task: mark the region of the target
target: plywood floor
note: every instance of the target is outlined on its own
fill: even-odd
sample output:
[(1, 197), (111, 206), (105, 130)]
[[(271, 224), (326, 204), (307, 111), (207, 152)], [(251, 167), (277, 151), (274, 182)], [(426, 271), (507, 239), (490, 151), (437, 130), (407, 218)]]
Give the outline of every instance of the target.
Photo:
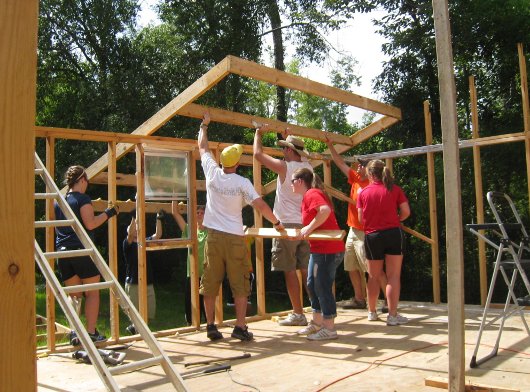
[[(243, 343), (230, 337), (231, 326), (219, 328), (226, 338), (217, 342), (209, 342), (204, 331), (160, 338), (161, 343), (179, 372), (191, 371), (182, 364), (207, 359), (222, 358), (250, 353), (250, 358), (229, 362), (232, 370), (186, 379), (185, 384), (189, 391), (387, 391), (442, 391), (443, 389), (424, 386), (427, 377), (448, 377), (447, 310), (443, 304), (438, 306), (416, 303), (401, 303), (400, 312), (412, 320), (408, 325), (392, 327), (386, 326), (384, 315), (376, 322), (367, 322), (365, 310), (340, 310), (336, 322), (340, 338), (334, 341), (312, 342), (295, 334), (299, 327), (281, 327), (271, 320), (267, 320), (251, 323), (249, 328), (254, 333), (255, 341)], [(468, 364), (473, 352), (482, 314), (480, 307), (466, 307), (466, 333), (465, 337), (466, 381), (496, 387), (530, 392), (530, 338), (519, 316), (510, 318), (505, 326), (498, 355), (478, 368), (470, 369)], [(58, 354), (37, 360), (39, 391), (105, 391), (104, 386), (91, 365), (77, 363), (67, 354)], [(123, 391), (167, 391), (172, 390), (160, 367), (153, 367), (115, 377)], [(480, 357), (490, 352), (497, 335), (492, 326), (484, 334)], [(127, 361), (146, 357), (145, 344), (137, 341), (127, 352)], [(530, 324), (530, 312), (526, 311), (525, 318)]]

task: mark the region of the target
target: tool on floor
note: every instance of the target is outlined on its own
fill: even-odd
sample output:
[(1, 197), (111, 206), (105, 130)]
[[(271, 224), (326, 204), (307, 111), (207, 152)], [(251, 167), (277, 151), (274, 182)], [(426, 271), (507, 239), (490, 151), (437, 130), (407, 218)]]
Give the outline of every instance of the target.
[(202, 368), (194, 369), (187, 372), (180, 373), (183, 379), (187, 379), (201, 376), (209, 374), (218, 373), (218, 372), (227, 371), (231, 369), (231, 365), (225, 365), (227, 364), (223, 365), (220, 365), (210, 366)]
[[(108, 350), (98, 349), (98, 353), (102, 356), (104, 362), (111, 365), (118, 365), (122, 363), (125, 358), (126, 354), (125, 352), (117, 352), (113, 350)], [(91, 362), (90, 358), (87, 352), (83, 350), (77, 350), (71, 355), (75, 359), (81, 360), (89, 365)]]
[(252, 355), (249, 353), (244, 353), (244, 354), (236, 356), (229, 357), (204, 360), (194, 362), (190, 362), (184, 363), (184, 366), (187, 367), (201, 365), (205, 365), (213, 363), (228, 361), (242, 359), (248, 358)]

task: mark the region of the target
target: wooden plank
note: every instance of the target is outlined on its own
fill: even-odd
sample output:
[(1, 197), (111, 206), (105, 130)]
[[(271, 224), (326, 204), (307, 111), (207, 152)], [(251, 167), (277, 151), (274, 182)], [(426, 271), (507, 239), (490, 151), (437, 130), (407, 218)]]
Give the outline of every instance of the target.
[[(436, 185), (434, 157), (434, 152), (430, 152), (426, 154), (427, 160), (428, 185), (429, 195), (430, 236), (433, 241), (431, 244), (431, 270), (432, 276), (433, 302), (438, 305), (441, 301), (439, 253), (438, 227), (437, 218)], [(426, 144), (428, 145), (432, 144), (433, 139), (432, 132), (432, 123), (429, 105), (429, 101), (425, 100), (423, 105), (424, 107), (424, 115), (426, 139)]]
[(430, 238), (410, 228), (406, 226), (401, 226), (402, 230), (432, 245), (434, 241)]
[(396, 118), (401, 120), (401, 111), (399, 108), (334, 87), (319, 83), (303, 77), (282, 71), (233, 56), (228, 56), (230, 62), (229, 69), (231, 73), (263, 81), (272, 84), (307, 93), (311, 95), (329, 99), (341, 103)]
[(145, 190), (144, 186), (145, 180), (144, 153), (141, 143), (135, 146), (136, 156), (136, 167), (137, 189), (136, 197), (137, 205), (136, 213), (138, 253), (138, 310), (140, 315), (146, 323), (148, 322), (147, 281), (146, 254), (146, 233), (145, 210)]
[(440, 104), (444, 167), (444, 189), (452, 192), (445, 192), (446, 234), (446, 253), (447, 261), (449, 353), (448, 358), (449, 390), (453, 392), (463, 391), (465, 378), (465, 359), (464, 350), (465, 346), (464, 317), (463, 229), (462, 224), (461, 185), (456, 102), (456, 88), (455, 84), (449, 13), (447, 0), (433, 0), (433, 10), (440, 96)]
[(330, 185), (324, 184), (327, 193), (333, 197), (345, 202), (350, 203), (354, 205), (356, 204), (355, 201), (342, 192), (338, 190)]
[[(259, 238), (292, 238), (296, 237), (299, 233), (300, 229), (285, 229), (280, 232), (273, 228), (247, 228), (245, 232), (245, 236), (251, 236)], [(335, 240), (339, 241), (343, 239), (346, 234), (344, 230), (315, 230), (309, 237), (310, 240)]]
[[(494, 386), (483, 384), (471, 382), (467, 382), (465, 385), (465, 391), (482, 392), (519, 392), (519, 389), (514, 389)], [(446, 389), (448, 388), (448, 379), (446, 378), (433, 376), (425, 378), (425, 386)]]
[[(116, 240), (118, 236), (118, 223), (117, 219), (111, 219), (107, 221), (108, 249), (109, 267), (113, 275), (116, 277), (118, 276), (118, 251), (119, 247)], [(115, 151), (116, 153), (116, 142), (113, 141), (108, 143), (108, 152), (109, 158), (108, 173), (108, 181), (107, 192), (110, 203), (115, 204), (117, 199), (116, 178), (117, 167)], [(115, 295), (109, 295), (110, 322), (111, 338), (114, 339), (118, 339), (120, 334), (119, 331), (119, 304)]]
[(328, 138), (334, 142), (351, 146), (352, 142), (349, 136), (325, 131), (319, 129), (309, 128), (272, 119), (234, 112), (190, 103), (181, 109), (177, 114), (200, 119), (207, 110), (210, 114), (212, 121), (234, 125), (249, 128), (254, 128), (253, 122), (264, 124), (268, 124), (271, 132), (277, 133), (289, 128), (289, 133), (298, 136), (307, 137), (313, 139), (324, 141)]
[[(229, 59), (225, 58), (192, 84), (155, 114), (131, 133), (137, 135), (151, 135), (173, 117), (182, 107), (198, 98), (228, 75)], [(107, 165), (108, 156), (105, 154), (89, 167), (87, 171), (89, 178), (105, 169)], [(133, 148), (133, 145), (125, 143), (125, 144), (120, 143), (117, 147), (116, 152), (117, 159), (121, 158), (122, 156)]]
[[(393, 125), (399, 121), (398, 119), (390, 117), (383, 117), (366, 127), (358, 131), (351, 136), (351, 140), (354, 147), (362, 142), (367, 140), (376, 135), (382, 131)], [(340, 153), (344, 152), (344, 150), (342, 151), (336, 150)]]
[(34, 194), (35, 190), (33, 126), (35, 122), (36, 100), (38, 0), (2, 0), (0, 4), (0, 182), (2, 189), (0, 193), (1, 212), (0, 237), (0, 285), (2, 292), (0, 299), (0, 382), (2, 391), (37, 391), (35, 350), (36, 344), (34, 234)]
[[(262, 238), (256, 238), (255, 243), (256, 269), (255, 267), (256, 285), (257, 307), (257, 313), (262, 316), (266, 314), (266, 296), (265, 267), (264, 244)], [(262, 182), (262, 164), (254, 156), (253, 177), (253, 182), (255, 190), (258, 194), (262, 195), (263, 191)], [(263, 214), (258, 210), (253, 208), (254, 222), (254, 228), (258, 229), (263, 227)]]

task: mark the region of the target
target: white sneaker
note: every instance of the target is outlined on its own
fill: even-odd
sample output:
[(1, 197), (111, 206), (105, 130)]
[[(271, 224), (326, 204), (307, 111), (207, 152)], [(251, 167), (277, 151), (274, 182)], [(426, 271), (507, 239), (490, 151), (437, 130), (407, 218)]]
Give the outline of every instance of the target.
[(297, 332), (298, 335), (309, 335), (313, 334), (317, 332), (322, 328), (321, 326), (316, 324), (312, 319), (305, 328), (303, 328), (298, 331)]
[(409, 321), (407, 317), (400, 315), (402, 314), (397, 313), (396, 316), (392, 316), (389, 314), (387, 318), (387, 325), (391, 326), (402, 325), (408, 323), (408, 321)]
[(306, 337), (309, 340), (315, 341), (324, 340), (330, 340), (337, 339), (338, 335), (336, 331), (334, 330), (330, 330), (325, 328), (321, 328), (317, 333), (311, 334)]
[(304, 314), (302, 314), (290, 313), (288, 317), (279, 321), (278, 324), (281, 326), (306, 326), (308, 323), (306, 318)]
[(378, 316), (376, 311), (372, 312), (369, 311), (368, 314), (368, 321), (376, 321), (378, 320)]

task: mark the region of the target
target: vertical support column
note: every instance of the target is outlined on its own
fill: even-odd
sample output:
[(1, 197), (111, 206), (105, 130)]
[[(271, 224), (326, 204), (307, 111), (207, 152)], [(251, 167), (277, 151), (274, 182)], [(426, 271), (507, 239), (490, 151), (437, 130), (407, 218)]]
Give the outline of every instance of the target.
[(1, 389), (7, 391), (33, 391), (37, 390), (35, 348), (36, 344), (35, 309), (34, 214), (35, 175), (34, 170), (34, 132), (36, 100), (38, 0), (2, 0), (0, 4), (0, 181), (2, 188), (0, 195), (0, 203), (2, 210), (2, 223), (0, 227), (0, 285), (2, 292), (0, 299), (0, 346), (2, 350), (0, 357), (0, 371)]
[(143, 148), (141, 144), (137, 144), (135, 149), (136, 151), (136, 183), (137, 187), (136, 200), (136, 211), (138, 254), (138, 297), (139, 313), (146, 323), (148, 322), (147, 299), (147, 289), (146, 250), (145, 198), (145, 189), (144, 185), (145, 179), (144, 154)]
[(449, 14), (447, 0), (433, 0), (433, 10), (440, 93), (441, 120), (444, 166), (444, 186), (446, 221), (446, 246), (447, 264), (449, 352), (448, 389), (451, 392), (463, 391), (465, 386), (464, 346), (465, 342), (464, 323), (464, 284), (463, 261), (463, 239), (461, 193), (460, 168), (456, 103), (456, 90), (454, 78)]
[[(263, 238), (255, 238), (256, 269), (255, 273), (256, 277), (257, 307), (257, 314), (263, 317), (266, 313), (265, 282), (264, 259), (264, 242)], [(253, 176), (254, 186), (257, 192), (261, 196), (263, 196), (262, 181), (262, 164), (255, 158), (253, 158)], [(263, 217), (260, 211), (254, 209), (254, 228), (263, 228)]]
[[(56, 345), (55, 336), (55, 324), (56, 320), (55, 303), (55, 298), (50, 286), (47, 281), (46, 286), (46, 307), (47, 329), (47, 348), (52, 351), (54, 350)], [(46, 155), (45, 160), (46, 167), (52, 178), (54, 178), (55, 170), (55, 137), (46, 137)], [(53, 227), (47, 227), (45, 230), (46, 240), (46, 251), (50, 252), (55, 250), (55, 231)], [(46, 200), (46, 220), (55, 220), (54, 204), (53, 200)], [(55, 259), (51, 259), (49, 262), (51, 269), (54, 270)], [(46, 189), (47, 192), (52, 190)]]
[[(473, 151), (474, 173), (475, 185), (476, 205), (477, 223), (480, 224), (484, 223), (484, 200), (482, 176), (480, 147), (477, 145), (473, 145)], [(485, 243), (482, 239), (478, 238), (479, 264), (479, 274), (480, 290), (481, 304), (484, 306), (486, 302), (487, 292), (487, 280), (486, 257), (486, 252)], [(475, 139), (479, 138), (479, 127), (477, 103), (477, 96), (474, 76), (470, 76), (469, 79), (471, 104), (472, 122), (472, 138)], [(480, 232), (485, 233), (482, 229)]]
[[(527, 71), (526, 66), (526, 62), (524, 54), (522, 42), (517, 45), (518, 49), (519, 65), (520, 69), (521, 89), (523, 112), (523, 123), (525, 135), (525, 150), (527, 170), (527, 180), (528, 192), (530, 196), (530, 114)], [(530, 204), (530, 197), (529, 202)]]
[[(323, 163), (324, 185), (331, 187), (332, 185), (332, 180), (331, 161), (326, 159)], [(303, 308), (304, 298), (303, 294), (304, 292), (304, 285), (302, 280), (303, 278), (300, 270), (297, 270), (297, 275), (300, 282), (300, 295), (302, 306)], [(336, 298), (336, 285), (333, 281), (332, 291), (335, 298)]]
[(190, 189), (188, 189), (187, 218), (188, 226), (188, 233), (192, 242), (190, 260), (190, 279), (191, 303), (192, 325), (198, 329), (200, 326), (200, 318), (199, 275), (199, 255), (197, 229), (197, 194), (196, 165), (196, 161), (194, 158), (194, 153), (191, 151), (187, 153), (188, 177), (188, 184), (190, 185)]
[[(116, 176), (117, 172), (116, 163), (116, 141), (108, 142), (108, 171), (107, 175), (108, 191), (108, 202), (115, 205), (117, 200), (116, 187)], [(118, 256), (117, 233), (118, 224), (117, 219), (110, 219), (108, 222), (108, 247), (109, 267), (114, 277), (118, 278)], [(110, 301), (110, 307), (111, 335), (112, 339), (119, 339), (119, 305), (114, 295), (109, 295)]]
[[(438, 305), (441, 301), (440, 290), (439, 251), (438, 233), (437, 216), (436, 189), (434, 163), (434, 152), (427, 152), (427, 159), (428, 180), (429, 198), (430, 230), (430, 235), (433, 242), (431, 245), (431, 266), (432, 274), (433, 296), (433, 302)], [(426, 145), (431, 145), (433, 141), (432, 132), (432, 125), (431, 116), (429, 108), (429, 102), (427, 99), (424, 103), (424, 117), (426, 137)]]

